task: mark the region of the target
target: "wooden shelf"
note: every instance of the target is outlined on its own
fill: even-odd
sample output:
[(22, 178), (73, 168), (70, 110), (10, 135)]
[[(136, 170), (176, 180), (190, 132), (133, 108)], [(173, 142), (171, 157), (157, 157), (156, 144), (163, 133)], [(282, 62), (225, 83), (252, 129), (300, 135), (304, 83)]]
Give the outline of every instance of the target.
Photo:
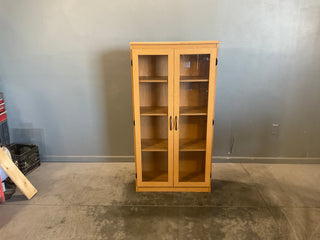
[[(144, 151), (168, 151), (168, 143), (167, 139), (142, 139), (141, 142), (141, 150)], [(179, 142), (179, 151), (205, 151), (206, 149), (206, 141), (202, 139), (180, 139)]]
[(180, 82), (207, 82), (209, 81), (208, 78), (209, 77), (197, 76), (180, 76)]
[[(139, 79), (140, 82), (168, 82), (168, 76), (140, 76)], [(196, 76), (181, 76), (180, 78), (180, 82), (208, 82), (208, 77)]]
[(207, 107), (205, 106), (198, 107), (198, 106), (196, 107), (180, 107), (179, 115), (180, 114), (182, 116), (188, 115), (189, 116), (195, 116), (199, 115), (204, 116), (202, 115), (207, 115)]
[(167, 182), (168, 180), (168, 172), (166, 171), (142, 171), (142, 181), (147, 182), (147, 181), (158, 182)]
[(179, 181), (182, 182), (204, 182), (205, 178), (205, 173), (204, 171), (202, 172), (179, 172)]
[(168, 151), (168, 140), (166, 139), (142, 139), (141, 142), (141, 150), (144, 151)]
[(168, 82), (168, 76), (140, 76), (139, 79), (140, 82)]
[(140, 115), (145, 116), (167, 116), (168, 114), (168, 107), (158, 107), (152, 106), (150, 107), (141, 107), (140, 110)]
[(202, 139), (180, 139), (179, 142), (179, 151), (206, 151), (206, 140)]

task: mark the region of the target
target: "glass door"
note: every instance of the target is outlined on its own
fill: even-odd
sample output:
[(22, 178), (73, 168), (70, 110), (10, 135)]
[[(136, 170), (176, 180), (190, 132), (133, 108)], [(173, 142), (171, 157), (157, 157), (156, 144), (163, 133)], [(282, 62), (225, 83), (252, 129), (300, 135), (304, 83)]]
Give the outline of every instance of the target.
[(167, 49), (147, 49), (145, 50), (133, 50), (132, 54), (133, 60), (133, 65), (134, 105), (139, 107), (134, 108), (135, 127), (137, 172), (137, 180), (138, 186), (173, 186), (173, 50)]
[(211, 123), (213, 119), (213, 109), (214, 93), (213, 85), (215, 86), (215, 80), (214, 75), (216, 57), (215, 50), (209, 49), (188, 49), (184, 50), (176, 50), (175, 58), (176, 66), (174, 91), (175, 95), (174, 114), (175, 118), (174, 125), (175, 130), (174, 135), (174, 157), (175, 161), (174, 170), (174, 186), (200, 187), (209, 186), (210, 182), (211, 162), (211, 152), (213, 128)]

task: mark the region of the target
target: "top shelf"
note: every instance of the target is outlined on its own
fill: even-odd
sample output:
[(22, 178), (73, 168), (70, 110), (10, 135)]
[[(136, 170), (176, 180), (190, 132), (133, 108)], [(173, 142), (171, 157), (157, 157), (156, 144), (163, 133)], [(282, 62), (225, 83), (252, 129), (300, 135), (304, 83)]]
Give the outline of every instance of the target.
[[(157, 82), (155, 83), (162, 82), (168, 82), (168, 76), (140, 76), (139, 79), (140, 82)], [(181, 76), (180, 78), (180, 82), (209, 82), (208, 77), (198, 76)]]
[(168, 76), (140, 76), (139, 79), (140, 82), (168, 82)]
[(180, 78), (180, 82), (206, 82), (210, 81), (208, 79), (208, 77), (198, 76), (181, 76)]

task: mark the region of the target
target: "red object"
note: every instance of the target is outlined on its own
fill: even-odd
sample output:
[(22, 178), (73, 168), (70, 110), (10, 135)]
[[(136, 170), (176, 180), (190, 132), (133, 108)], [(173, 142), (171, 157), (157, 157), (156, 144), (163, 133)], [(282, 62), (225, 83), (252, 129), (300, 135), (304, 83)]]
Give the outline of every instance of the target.
[(1, 113), (0, 114), (0, 122), (7, 120), (7, 118), (6, 111)]
[(5, 203), (5, 199), (4, 192), (3, 190), (1, 176), (0, 179), (0, 203)]
[(7, 120), (7, 116), (5, 108), (4, 99), (2, 98), (0, 98), (0, 122)]
[(5, 111), (5, 107), (4, 103), (0, 103), (0, 113), (4, 112)]

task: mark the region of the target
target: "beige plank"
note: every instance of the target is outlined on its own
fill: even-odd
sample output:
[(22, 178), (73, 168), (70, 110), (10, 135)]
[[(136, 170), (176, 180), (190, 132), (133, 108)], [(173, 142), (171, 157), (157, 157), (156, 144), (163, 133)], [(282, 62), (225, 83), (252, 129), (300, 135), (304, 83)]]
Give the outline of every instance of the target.
[(23, 174), (3, 150), (0, 147), (0, 165), (2, 168), (10, 178), (17, 186), (23, 193), (28, 199), (30, 199), (38, 192), (35, 188)]

